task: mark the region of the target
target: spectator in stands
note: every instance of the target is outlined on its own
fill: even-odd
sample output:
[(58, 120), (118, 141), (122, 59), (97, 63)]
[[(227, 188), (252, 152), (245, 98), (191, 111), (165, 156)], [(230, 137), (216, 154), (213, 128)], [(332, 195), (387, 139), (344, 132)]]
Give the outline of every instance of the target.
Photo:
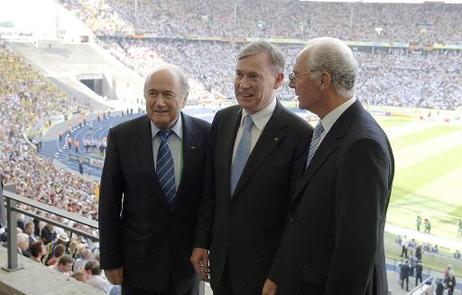
[[(304, 146), (305, 150), (309, 147), (308, 158), (301, 157), (300, 164), (307, 172), (299, 176), (298, 187), (289, 207), (289, 220), (269, 278), (286, 277), (288, 282), (281, 280), (286, 288), (294, 288), (293, 294), (323, 293), (343, 294), (346, 289), (348, 294), (386, 294), (388, 290), (383, 237), (385, 217), (390, 196), (394, 171), (393, 154), (387, 137), (375, 120), (355, 98), (354, 92), (358, 70), (358, 63), (351, 50), (344, 42), (338, 39), (325, 37), (310, 40), (304, 50), (298, 54), (290, 79), (290, 87), (294, 88), (301, 109), (306, 109), (318, 116), (319, 121), (313, 132), (311, 143)], [(313, 276), (318, 278), (311, 282)]]
[(210, 126), (206, 121), (191, 117), (181, 112), (186, 103), (189, 91), (189, 85), (186, 77), (182, 70), (172, 65), (165, 65), (155, 69), (153, 73), (146, 79), (144, 91), (147, 115), (129, 121), (110, 129), (108, 137), (108, 147), (102, 175), (99, 204), (99, 220), (101, 263), (107, 277), (114, 284), (122, 284), (123, 294), (153, 293), (158, 292), (164, 294), (197, 294), (199, 280), (189, 260), (193, 247), (194, 238), (203, 243), (204, 237), (195, 236), (197, 209), (203, 195), (203, 187), (205, 167), (205, 154)]
[(32, 259), (40, 263), (43, 263), (42, 259), (46, 254), (46, 248), (43, 243), (43, 242), (39, 240), (40, 241), (33, 242), (30, 246), (31, 259)]
[(107, 279), (102, 276), (101, 275), (101, 270), (99, 264), (96, 262), (90, 261), (85, 264), (84, 269), (85, 272), (87, 276), (87, 280), (86, 283), (102, 291), (106, 294), (109, 294), (112, 288), (112, 286)]
[(35, 224), (31, 221), (30, 221), (26, 223), (24, 232), (29, 236), (29, 244), (32, 245), (32, 243), (33, 243), (39, 240), (39, 238), (35, 236), (34, 231), (35, 233)]
[(401, 284), (401, 288), (404, 289), (404, 282), (406, 285), (406, 291), (409, 291), (409, 282), (410, 268), (408, 260), (405, 260), (400, 266), (400, 274)]
[(73, 272), (74, 273), (70, 276), (77, 280), (85, 283), (87, 281), (88, 277), (86, 272), (82, 269), (81, 270)]
[(29, 248), (29, 238), (27, 234), (23, 233), (18, 233), (17, 236), (17, 250), (18, 254), (20, 254), (26, 257), (30, 257), (30, 254), (28, 250)]
[(66, 232), (63, 232), (58, 235), (56, 241), (55, 239), (55, 243), (54, 247), (56, 247), (58, 245), (63, 245), (66, 249), (70, 240)]
[(49, 266), (49, 268), (62, 273), (67, 276), (70, 276), (72, 273), (71, 269), (72, 269), (73, 260), (69, 255), (65, 255), (61, 257), (60, 257), (58, 261), (58, 262), (51, 266)]
[(82, 250), (80, 254), (80, 257), (76, 259), (74, 264), (73, 269), (74, 272), (84, 268), (86, 263), (94, 260), (94, 258), (90, 249), (86, 248)]
[[(209, 200), (212, 206), (205, 205), (204, 222), (208, 224), (203, 230), (206, 235), (210, 235), (211, 223), (214, 219), (214, 230), (217, 234), (202, 241), (202, 247), (195, 248), (191, 259), (195, 265), (196, 271), (206, 278), (208, 260), (206, 248), (211, 245), (211, 284), (213, 291), (219, 294), (260, 294), (271, 267), (283, 231), (292, 181), (295, 176), (294, 170), (297, 165), (294, 161), (311, 130), (305, 122), (282, 106), (276, 99), (277, 93), (283, 82), (285, 61), (282, 52), (267, 41), (252, 42), (238, 54), (234, 82), (235, 97), (239, 105), (226, 108), (216, 114), (212, 124), (212, 134), (211, 153), (214, 157), (211, 163)], [(270, 221), (271, 225), (264, 230), (262, 220)], [(281, 135), (285, 142), (280, 144)], [(206, 241), (213, 239), (209, 246)], [(276, 170), (275, 160), (278, 164)], [(228, 209), (234, 213), (229, 214)]]
[(65, 255), (65, 246), (63, 245), (57, 245), (56, 247), (52, 248), (50, 243), (48, 246), (47, 244), (47, 252), (48, 256), (45, 261), (46, 261), (46, 264), (50, 266), (56, 264), (59, 260), (59, 259)]
[(419, 260), (418, 259), (415, 269), (416, 276), (415, 274), (415, 284), (416, 286), (420, 283), (418, 282), (422, 283), (422, 278), (423, 266), (421, 261)]
[(54, 228), (54, 225), (49, 223), (47, 223), (42, 229), (41, 234), (41, 238), (45, 245), (49, 245), (48, 244), (53, 242), (56, 240), (57, 234)]

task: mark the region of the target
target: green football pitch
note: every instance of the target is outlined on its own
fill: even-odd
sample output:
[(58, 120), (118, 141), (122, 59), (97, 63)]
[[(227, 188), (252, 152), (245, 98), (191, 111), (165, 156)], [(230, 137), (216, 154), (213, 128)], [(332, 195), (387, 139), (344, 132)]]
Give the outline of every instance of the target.
[(431, 233), (435, 235), (450, 238), (457, 238), (457, 220), (462, 217), (462, 125), (413, 119), (385, 117), (378, 117), (377, 120), (389, 137), (395, 155), (395, 171), (394, 186), (386, 221), (391, 224), (411, 229), (416, 229), (416, 216), (430, 219), (432, 226)]

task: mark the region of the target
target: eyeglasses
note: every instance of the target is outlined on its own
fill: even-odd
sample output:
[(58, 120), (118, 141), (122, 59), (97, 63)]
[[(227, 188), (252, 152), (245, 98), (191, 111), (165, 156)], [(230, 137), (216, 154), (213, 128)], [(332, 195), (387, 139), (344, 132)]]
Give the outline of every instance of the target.
[(313, 70), (310, 70), (302, 73), (296, 74), (294, 72), (290, 73), (288, 78), (290, 83), (294, 83), (296, 80), (298, 78), (308, 73), (313, 72)]

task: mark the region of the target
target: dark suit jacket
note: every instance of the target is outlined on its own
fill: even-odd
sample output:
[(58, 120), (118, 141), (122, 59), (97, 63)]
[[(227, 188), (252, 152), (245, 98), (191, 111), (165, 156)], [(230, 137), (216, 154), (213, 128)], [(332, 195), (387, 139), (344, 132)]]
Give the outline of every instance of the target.
[(271, 278), (277, 282), (279, 294), (335, 295), (339, 294), (358, 295), (384, 295), (388, 294), (383, 245), (383, 232), (394, 172), (394, 161), (391, 148), (386, 136), (376, 122), (363, 108), (359, 102), (355, 102), (337, 120), (321, 143), (308, 169), (299, 182), (294, 197), (291, 201), (288, 221), (275, 264), (271, 272)]
[(214, 290), (218, 289), (226, 262), (236, 285), (245, 286), (243, 294), (260, 294), (277, 250), (287, 214), (287, 207), (294, 177), (296, 160), (305, 154), (307, 143), (306, 139), (312, 128), (300, 118), (277, 103), (275, 110), (263, 131), (250, 156), (232, 197), (230, 190), (230, 180), (233, 149), (242, 111), (239, 106), (233, 106), (220, 111), (216, 115), (212, 124), (211, 141), (211, 168), (208, 174), (210, 178), (207, 183), (215, 186), (209, 186), (209, 196), (214, 204), (212, 238), (210, 250), (211, 268), (211, 285)]
[(154, 167), (151, 130), (149, 118), (145, 116), (121, 124), (109, 130), (107, 152), (101, 182), (99, 205), (99, 218), (101, 265), (103, 269), (112, 269), (124, 266), (124, 284), (148, 291), (161, 291), (166, 289), (171, 276), (178, 293), (182, 293), (199, 282), (190, 262), (198, 205), (203, 192), (205, 154), (210, 126), (208, 122), (182, 114), (183, 142), (183, 166), (181, 180), (175, 200), (174, 209), (169, 210), (165, 197), (161, 190)]

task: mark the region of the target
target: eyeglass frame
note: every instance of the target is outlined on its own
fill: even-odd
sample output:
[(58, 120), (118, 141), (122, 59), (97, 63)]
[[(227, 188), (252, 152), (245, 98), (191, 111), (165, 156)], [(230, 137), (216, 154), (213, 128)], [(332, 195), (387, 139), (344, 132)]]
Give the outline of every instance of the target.
[(292, 84), (298, 79), (296, 78), (298, 78), (306, 74), (317, 71), (315, 70), (308, 70), (308, 71), (297, 74), (296, 74), (293, 72), (292, 72), (288, 75), (289, 83)]

